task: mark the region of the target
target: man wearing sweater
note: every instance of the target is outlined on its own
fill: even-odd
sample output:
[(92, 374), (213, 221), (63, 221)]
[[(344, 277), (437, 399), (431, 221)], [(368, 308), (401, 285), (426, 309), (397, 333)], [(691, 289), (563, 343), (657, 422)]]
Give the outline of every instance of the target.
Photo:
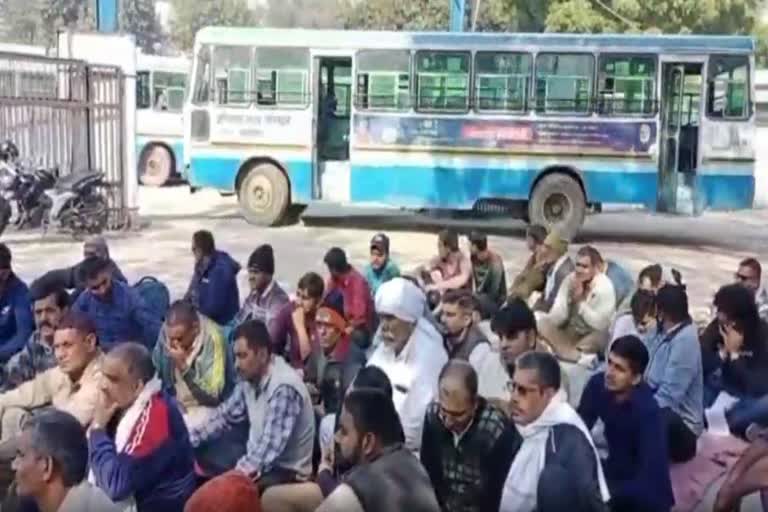
[(599, 419), (604, 425), (609, 454), (603, 465), (610, 492), (612, 509), (624, 512), (668, 512), (674, 503), (674, 498), (670, 479), (666, 445), (666, 434), (660, 410), (651, 390), (643, 381), (643, 375), (649, 360), (648, 352), (642, 341), (635, 336), (625, 336), (614, 341), (611, 347), (605, 372), (594, 375), (590, 380), (582, 396), (578, 411), (590, 430)]
[(13, 271), (11, 266), (12, 256), (9, 248), (4, 244), (0, 243), (0, 363), (4, 363), (21, 350), (34, 330), (34, 321), (32, 311), (32, 306), (28, 287)]
[(598, 251), (592, 247), (586, 246), (578, 250), (575, 271), (565, 279), (549, 312), (538, 316), (538, 327), (540, 335), (549, 345), (561, 360), (577, 362), (583, 354), (595, 354), (602, 350), (607, 340), (609, 326), (616, 309), (616, 295), (611, 281), (602, 271), (604, 260)]

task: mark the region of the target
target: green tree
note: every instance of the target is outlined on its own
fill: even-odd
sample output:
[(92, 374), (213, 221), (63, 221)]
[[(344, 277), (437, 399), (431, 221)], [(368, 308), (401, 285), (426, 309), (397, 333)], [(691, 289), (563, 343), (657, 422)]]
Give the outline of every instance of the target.
[(337, 0), (269, 0), (265, 17), (265, 25), (270, 27), (291, 28), (337, 28), (341, 26), (343, 20), (339, 14), (339, 4)]
[(120, 7), (120, 21), (121, 29), (129, 33), (134, 34), (137, 46), (145, 53), (155, 53), (155, 46), (163, 40), (162, 30), (156, 16), (154, 0), (121, 0)]
[(444, 30), (448, 27), (449, 9), (448, 0), (361, 0), (357, 1), (351, 1), (342, 8), (344, 28), (352, 29), (405, 30)]
[(171, 27), (171, 38), (178, 47), (185, 50), (191, 49), (193, 45), (195, 34), (202, 28), (206, 26), (253, 26), (259, 22), (260, 16), (258, 12), (249, 8), (246, 0), (171, 0), (174, 17)]

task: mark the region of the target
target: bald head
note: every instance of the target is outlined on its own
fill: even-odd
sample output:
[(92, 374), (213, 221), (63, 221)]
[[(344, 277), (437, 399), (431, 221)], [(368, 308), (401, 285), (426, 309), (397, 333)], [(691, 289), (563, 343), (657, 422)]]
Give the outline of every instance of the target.
[(179, 300), (170, 305), (167, 315), (167, 324), (182, 324), (186, 326), (191, 326), (199, 322), (199, 317), (197, 309), (190, 301), (184, 300)]
[(472, 402), (476, 401), (478, 393), (478, 377), (476, 371), (468, 361), (456, 359), (447, 362), (441, 372), (439, 379), (439, 387), (441, 396), (444, 394), (456, 397), (465, 397)]
[(118, 363), (124, 366), (127, 373), (137, 380), (144, 384), (150, 381), (154, 376), (155, 370), (151, 354), (145, 346), (138, 343), (129, 342), (119, 344), (108, 353), (107, 358), (112, 362)]

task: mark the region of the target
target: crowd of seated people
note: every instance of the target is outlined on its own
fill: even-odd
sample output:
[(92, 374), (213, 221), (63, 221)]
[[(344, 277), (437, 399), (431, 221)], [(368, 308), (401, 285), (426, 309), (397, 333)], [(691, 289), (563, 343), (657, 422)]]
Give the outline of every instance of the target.
[(83, 261), (70, 268), (48, 272), (27, 285), (12, 270), (10, 248), (0, 243), (0, 465), (14, 470), (14, 483), (3, 481), (2, 511), (134, 511), (413, 512), (671, 512), (676, 502), (669, 468), (695, 459), (703, 432), (732, 436), (751, 444), (719, 488), (715, 510), (733, 511), (747, 494), (768, 489), (768, 321), (760, 262), (750, 258), (739, 263), (733, 282), (724, 284), (712, 298), (713, 318), (701, 330), (691, 318), (687, 289), (678, 271), (654, 262), (635, 277), (590, 245), (573, 250), (556, 232), (532, 225), (525, 233), (530, 256), (508, 287), (503, 259), (481, 232), (467, 235), (465, 253), (458, 233), (447, 229), (438, 235), (438, 256), (409, 274), (396, 263), (388, 237), (381, 232), (370, 240), (370, 262), (358, 272), (340, 247), (331, 248), (323, 258), (329, 274), (304, 273), (291, 295), (278, 284), (275, 253), (269, 244), (258, 245), (247, 261), (249, 291), (241, 304), (237, 281), (240, 263), (216, 245), (212, 232), (200, 231), (192, 235), (191, 280), (185, 295), (158, 308), (142, 287), (128, 283), (102, 237), (86, 241)]

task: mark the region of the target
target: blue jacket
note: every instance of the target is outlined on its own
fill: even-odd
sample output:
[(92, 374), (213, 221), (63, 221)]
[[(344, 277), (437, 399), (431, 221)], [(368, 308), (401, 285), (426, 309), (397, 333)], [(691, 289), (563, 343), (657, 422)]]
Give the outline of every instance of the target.
[(669, 332), (660, 331), (648, 335), (645, 340), (649, 353), (649, 362), (645, 374), (646, 381), (653, 391), (660, 408), (669, 408), (681, 418), (689, 429), (697, 436), (704, 430), (703, 377), (702, 352), (696, 327), (689, 321), (671, 329)]
[(35, 328), (30, 295), (27, 285), (12, 273), (9, 277), (3, 292), (0, 296), (0, 363), (4, 363), (23, 348)]
[(111, 299), (107, 302), (103, 302), (87, 290), (80, 295), (73, 306), (73, 310), (85, 313), (93, 320), (96, 325), (99, 342), (104, 350), (108, 351), (118, 343), (129, 341), (140, 342), (152, 350), (157, 340), (162, 322), (160, 316), (149, 309), (137, 291), (120, 281), (113, 279), (112, 284)]
[(674, 496), (670, 479), (666, 433), (660, 410), (649, 387), (644, 382), (637, 386), (626, 401), (618, 403), (611, 392), (606, 389), (604, 372), (592, 376), (585, 388), (578, 411), (590, 431), (598, 419), (603, 420), (609, 455), (604, 464), (605, 475), (608, 482), (612, 500), (633, 511), (668, 512), (674, 504)]
[(184, 505), (195, 489), (194, 460), (188, 432), (175, 400), (163, 391), (152, 396), (139, 419), (141, 423), (134, 426), (124, 450), (118, 451), (115, 443), (114, 434), (104, 429), (93, 429), (89, 436), (89, 462), (97, 485), (115, 502), (134, 498), (138, 512), (183, 512)]
[(241, 268), (240, 264), (233, 259), (227, 252), (216, 251), (204, 267), (197, 267), (195, 271), (186, 296), (197, 306), (200, 312), (220, 325), (226, 325), (235, 317), (239, 310), (239, 293), (237, 281), (237, 275)]

